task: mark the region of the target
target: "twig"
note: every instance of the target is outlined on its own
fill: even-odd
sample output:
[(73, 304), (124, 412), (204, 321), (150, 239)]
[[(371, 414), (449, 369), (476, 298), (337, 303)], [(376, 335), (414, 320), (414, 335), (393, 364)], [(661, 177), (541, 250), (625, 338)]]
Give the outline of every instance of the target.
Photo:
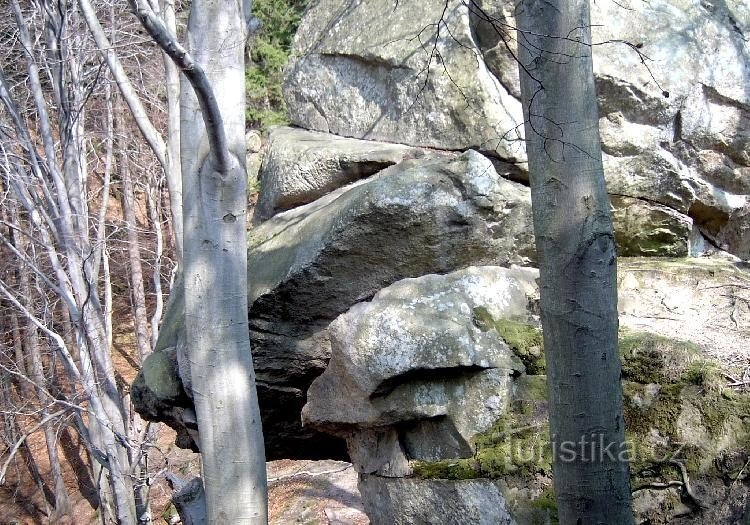
[(18, 439), (14, 445), (10, 450), (8, 456), (0, 469), (0, 486), (4, 483), (7, 469), (15, 455), (27, 438), (38, 430), (49, 421), (63, 414), (66, 410), (61, 410), (56, 412), (49, 414), (22, 436)]

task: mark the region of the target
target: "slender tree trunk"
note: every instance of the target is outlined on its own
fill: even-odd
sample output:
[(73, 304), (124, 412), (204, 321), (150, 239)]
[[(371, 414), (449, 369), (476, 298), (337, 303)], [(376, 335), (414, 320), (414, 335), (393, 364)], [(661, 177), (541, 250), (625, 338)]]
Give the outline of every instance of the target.
[(159, 323), (162, 316), (164, 305), (161, 278), (161, 270), (163, 251), (163, 240), (162, 227), (159, 210), (159, 194), (160, 190), (158, 182), (153, 183), (149, 181), (146, 192), (149, 216), (155, 236), (156, 243), (152, 277), (154, 289), (155, 305), (151, 319), (151, 345), (152, 349), (156, 347), (159, 331)]
[[(178, 68), (167, 54), (163, 53), (165, 72), (168, 122), (167, 141), (167, 148), (169, 163), (169, 169), (165, 171), (173, 220), (173, 229), (175, 241), (175, 248), (178, 264), (182, 264), (183, 244), (183, 217), (181, 159), (180, 146), (180, 76)], [(161, 4), (162, 18), (167, 31), (176, 39), (177, 32), (174, 0), (162, 0)]]
[(227, 143), (218, 147), (228, 148), (230, 162), (221, 169), (223, 151), (206, 151), (207, 135), (216, 132), (203, 126), (206, 115), (183, 76), (181, 114), (182, 163), (185, 221), (184, 264), (187, 337), (191, 366), (191, 375), (199, 428), (201, 453), (209, 523), (267, 524), (267, 496), (264, 447), (247, 324), (246, 221), (247, 208), (244, 130), (244, 57), (246, 18), (241, 3), (233, 0), (205, 1), (193, 2), (188, 27), (188, 48), (197, 64), (202, 67), (219, 96), (218, 103)]
[[(55, 401), (48, 392), (40, 348), (40, 341), (37, 327), (28, 321), (25, 342), (26, 356), (30, 364), (30, 374), (28, 375), (36, 386), (36, 393), (40, 406), (40, 419), (46, 419), (50, 413), (48, 406)], [(54, 494), (54, 515), (50, 518), (54, 521), (67, 514), (71, 511), (70, 501), (64, 481), (57, 448), (57, 441), (53, 426), (54, 421), (49, 421), (42, 426), (46, 445)], [(34, 294), (30, 275), (22, 269), (19, 273), (20, 291), (28, 309), (32, 310), (34, 301)], [(26, 242), (23, 236), (14, 234), (14, 243), (22, 254), (26, 255)], [(21, 224), (17, 214), (14, 218), (14, 224)]]
[(185, 222), (184, 243), (184, 278), (187, 340), (199, 432), (208, 521), (213, 524), (267, 523), (267, 497), (264, 448), (247, 324), (246, 227), (247, 210), (244, 131), (244, 49), (250, 2), (200, 0), (193, 3), (188, 24), (187, 49), (182, 48), (142, 0), (130, 0), (146, 29), (184, 72), (181, 94), (181, 150)]
[(522, 95), (533, 206), (534, 227), (540, 266), (542, 321), (548, 374), (550, 425), (554, 456), (554, 481), (560, 524), (629, 524), (633, 522), (628, 464), (626, 460), (619, 357), (617, 343), (618, 328), (616, 274), (616, 251), (601, 158), (596, 95), (592, 67), (589, 5), (586, 0), (555, 2), (524, 0), (516, 7)]
[(141, 364), (150, 353), (151, 349), (148, 334), (148, 320), (144, 287), (143, 282), (143, 271), (141, 261), (140, 242), (137, 230), (137, 222), (135, 212), (135, 192), (130, 170), (127, 148), (123, 141), (123, 137), (126, 132), (122, 125), (122, 119), (119, 108), (116, 108), (115, 125), (117, 136), (118, 167), (122, 186), (122, 197), (123, 213), (127, 232), (131, 290), (133, 305), (134, 325), (138, 352)]

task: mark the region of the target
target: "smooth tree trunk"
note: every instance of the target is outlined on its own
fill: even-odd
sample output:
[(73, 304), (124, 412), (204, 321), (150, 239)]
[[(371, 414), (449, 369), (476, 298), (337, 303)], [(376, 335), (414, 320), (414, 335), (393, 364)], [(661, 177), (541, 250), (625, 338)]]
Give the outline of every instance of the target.
[(135, 211), (135, 192), (125, 140), (126, 129), (123, 125), (120, 107), (116, 107), (115, 119), (117, 161), (118, 169), (122, 185), (122, 205), (128, 241), (127, 245), (130, 271), (129, 279), (131, 287), (132, 303), (136, 341), (140, 362), (141, 364), (150, 353), (151, 349), (148, 333), (148, 319), (144, 286), (143, 281), (143, 270), (141, 261), (140, 242), (137, 230), (137, 221)]
[[(164, 52), (164, 60), (168, 122), (166, 139), (169, 162), (169, 169), (165, 172), (169, 194), (172, 213), (176, 255), (178, 264), (182, 264), (183, 244), (183, 222), (184, 218), (182, 200), (182, 187), (180, 141), (180, 76), (178, 68), (169, 56)], [(161, 13), (167, 31), (176, 39), (176, 18), (174, 0), (162, 0)]]
[(633, 524), (627, 451), (625, 445), (620, 362), (617, 343), (618, 330), (615, 244), (601, 158), (597, 103), (593, 73), (589, 5), (586, 0), (557, 1), (523, 0), (516, 7), (520, 75), (532, 198), (534, 226), (540, 270), (542, 321), (548, 375), (550, 428), (553, 450), (554, 485), (560, 524)]
[[(27, 325), (25, 341), (25, 356), (30, 366), (24, 367), (31, 371), (25, 376), (30, 378), (35, 386), (37, 398), (40, 406), (39, 413), (42, 420), (47, 419), (50, 413), (49, 405), (53, 404), (55, 400), (49, 394), (40, 347), (40, 340), (37, 327), (30, 321)], [(54, 512), (50, 518), (54, 521), (70, 513), (71, 509), (70, 501), (63, 477), (57, 446), (57, 437), (53, 425), (55, 421), (48, 421), (42, 427), (46, 444), (52, 481), (51, 485), (54, 495)], [(33, 309), (34, 297), (34, 290), (38, 285), (38, 278), (34, 275), (21, 269), (19, 273), (19, 281), (21, 294), (28, 309)], [(26, 254), (26, 240), (14, 230), (13, 241), (17, 248), (22, 254)], [(13, 211), (14, 219), (14, 224), (22, 224), (14, 207)], [(32, 287), (32, 279), (36, 285)]]
[[(211, 140), (204, 125), (205, 112), (183, 76), (181, 106), (181, 137), (183, 176), (184, 244), (184, 278), (188, 343), (192, 382), (199, 428), (203, 480), (206, 494), (208, 522), (212, 524), (267, 524), (267, 497), (264, 447), (251, 353), (247, 315), (247, 274), (246, 227), (247, 212), (244, 125), (245, 102), (244, 83), (245, 15), (241, 10), (241, 3), (233, 0), (204, 1), (193, 1), (188, 27), (188, 50), (203, 69), (216, 94), (229, 152), (207, 151), (206, 145)], [(227, 153), (229, 163), (220, 160)]]
[(147, 187), (146, 194), (149, 217), (155, 237), (155, 250), (152, 276), (154, 299), (155, 304), (150, 322), (151, 328), (151, 343), (152, 349), (156, 347), (159, 331), (159, 323), (162, 316), (164, 305), (161, 278), (161, 271), (163, 251), (163, 241), (162, 226), (160, 218), (161, 216), (158, 205), (159, 201), (159, 188), (158, 183), (154, 184), (154, 181), (150, 179), (147, 183)]
[(248, 330), (246, 233), (247, 211), (244, 130), (244, 56), (247, 22), (250, 18), (250, 3), (231, 0), (197, 0), (193, 2), (187, 28), (187, 49), (181, 47), (143, 0), (131, 0), (134, 10), (146, 29), (182, 70), (181, 101), (181, 152), (183, 185), (184, 235), (183, 249), (186, 332), (193, 392), (197, 416), (208, 522), (212, 524), (267, 524), (267, 494), (264, 447)]

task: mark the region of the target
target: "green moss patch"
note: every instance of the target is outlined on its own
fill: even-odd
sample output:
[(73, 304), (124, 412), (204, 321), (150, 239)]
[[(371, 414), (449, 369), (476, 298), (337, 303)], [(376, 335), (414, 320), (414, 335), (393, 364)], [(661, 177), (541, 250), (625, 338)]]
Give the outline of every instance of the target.
[(544, 374), (546, 369), (546, 364), (543, 349), (543, 342), (541, 330), (529, 324), (509, 319), (494, 319), (485, 307), (478, 307), (473, 310), (473, 322), (481, 330), (486, 331), (494, 329), (524, 364), (527, 374), (531, 375)]
[[(692, 343), (668, 339), (651, 333), (622, 330), (619, 338), (622, 366), (625, 423), (631, 456), (631, 480), (633, 488), (682, 481), (682, 471), (671, 459), (683, 464), (692, 483), (719, 483), (723, 486), (750, 479), (750, 394), (735, 392), (724, 387), (726, 382), (717, 363), (702, 358), (698, 347)], [(545, 369), (537, 351), (542, 349), (541, 333), (534, 327), (517, 321), (493, 319), (485, 309), (474, 310), (474, 324), (482, 330), (496, 330), (524, 363), (529, 373), (516, 378), (514, 392), (508, 412), (487, 431), (474, 438), (475, 453), (472, 458), (415, 465), (415, 475), (428, 478), (467, 479), (477, 477), (502, 480), (506, 495), (515, 515), (529, 523), (557, 523), (556, 507), (551, 485), (552, 457), (549, 438), (547, 388)], [(679, 494), (670, 492), (660, 504), (666, 513), (680, 505)]]
[(619, 336), (619, 347), (622, 364), (622, 374), (623, 380), (636, 382), (644, 384), (651, 383), (672, 383), (678, 380), (688, 364), (692, 362), (700, 353), (700, 349), (692, 343), (670, 339), (652, 333), (627, 330), (621, 330)]

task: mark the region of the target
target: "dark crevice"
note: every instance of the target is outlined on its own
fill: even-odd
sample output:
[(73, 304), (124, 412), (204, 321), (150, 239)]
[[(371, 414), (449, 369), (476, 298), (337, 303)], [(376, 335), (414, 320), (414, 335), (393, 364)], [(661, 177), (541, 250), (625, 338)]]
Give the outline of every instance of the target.
[(750, 106), (739, 101), (728, 97), (720, 93), (712, 86), (702, 84), (704, 94), (708, 100), (717, 104), (732, 107), (746, 112), (750, 112)]
[(696, 225), (700, 228), (702, 232), (707, 232), (710, 237), (715, 237), (727, 224), (729, 220), (729, 215), (728, 213), (706, 205), (696, 200), (688, 210), (687, 215), (693, 219)]
[(399, 385), (416, 382), (424, 383), (429, 382), (435, 383), (469, 377), (473, 376), (483, 371), (495, 367), (482, 367), (478, 365), (470, 365), (441, 368), (423, 368), (413, 369), (390, 378), (386, 379), (379, 384), (370, 396), (370, 399), (387, 396)]
[(682, 116), (681, 111), (678, 110), (674, 117), (673, 128), (673, 138), (672, 140), (674, 144), (682, 140)]

